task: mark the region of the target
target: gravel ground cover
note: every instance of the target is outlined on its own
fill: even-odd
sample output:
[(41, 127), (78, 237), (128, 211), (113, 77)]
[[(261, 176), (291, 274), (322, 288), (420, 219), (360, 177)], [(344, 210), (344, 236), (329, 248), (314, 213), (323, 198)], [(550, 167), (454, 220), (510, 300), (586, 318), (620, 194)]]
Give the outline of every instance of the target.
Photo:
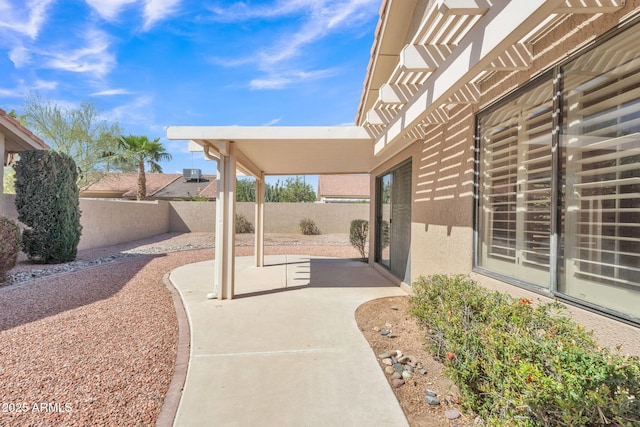
[[(0, 426), (155, 426), (172, 378), (177, 354), (178, 332), (176, 313), (170, 293), (163, 283), (164, 275), (180, 265), (210, 259), (215, 255), (212, 233), (174, 233), (127, 244), (81, 251), (74, 263), (47, 266), (32, 264), (23, 259), (9, 274), (10, 280), (0, 286)], [(419, 359), (426, 369), (426, 375), (416, 375), (402, 387), (392, 388), (412, 426), (430, 426), (473, 425), (473, 419), (463, 414), (455, 420), (448, 419), (444, 413), (455, 408), (456, 389), (442, 374), (442, 366), (424, 351), (422, 332), (407, 314), (407, 299), (398, 297), (364, 303), (353, 316), (375, 354), (398, 349)], [(360, 254), (349, 244), (347, 235), (304, 236), (300, 235), (273, 234), (266, 236), (265, 254), (297, 254), (357, 258)], [(235, 254), (243, 256), (253, 255), (253, 235), (238, 235)], [(424, 403), (424, 388), (436, 389), (442, 402), (438, 407)], [(391, 337), (380, 335), (379, 330), (388, 326), (394, 331)]]
[[(210, 259), (214, 256), (212, 233), (169, 234), (135, 243), (83, 251), (78, 254), (78, 261), (71, 266), (47, 266), (31, 264), (22, 259), (9, 275), (26, 277), (17, 282), (4, 283), (0, 290), (0, 426), (147, 426), (155, 424), (172, 377), (177, 348), (177, 320), (170, 293), (163, 283), (164, 275), (180, 265)], [(307, 236), (267, 235), (266, 254), (305, 254), (323, 256), (358, 257), (344, 235)], [(239, 235), (236, 251), (238, 256), (252, 255), (252, 235)]]

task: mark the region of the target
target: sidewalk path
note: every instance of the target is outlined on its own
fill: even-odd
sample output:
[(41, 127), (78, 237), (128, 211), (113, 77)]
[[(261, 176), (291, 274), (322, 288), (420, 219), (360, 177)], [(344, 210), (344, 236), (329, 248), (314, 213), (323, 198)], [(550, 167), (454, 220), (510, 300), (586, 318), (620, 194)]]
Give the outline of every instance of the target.
[(292, 255), (266, 256), (264, 268), (253, 267), (253, 257), (236, 258), (236, 297), (231, 301), (207, 300), (206, 296), (212, 289), (214, 263), (210, 261), (187, 265), (174, 270), (169, 278), (181, 295), (189, 319), (191, 331), (191, 354), (185, 386), (175, 421), (176, 426), (406, 426), (407, 421), (376, 360), (375, 356), (356, 325), (354, 312), (359, 305), (372, 299), (405, 293), (363, 262), (349, 260)]

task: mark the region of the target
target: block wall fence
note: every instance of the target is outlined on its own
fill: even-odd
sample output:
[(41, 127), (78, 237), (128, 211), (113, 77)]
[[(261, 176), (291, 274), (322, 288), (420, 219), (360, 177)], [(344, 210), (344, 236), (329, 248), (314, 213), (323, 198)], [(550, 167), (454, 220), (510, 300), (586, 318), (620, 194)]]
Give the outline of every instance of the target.
[[(213, 232), (215, 228), (216, 202), (166, 201), (144, 201), (80, 199), (81, 221), (83, 228), (79, 249), (88, 249), (132, 241), (170, 232)], [(313, 220), (322, 234), (348, 234), (351, 220), (356, 219), (369, 219), (369, 205), (365, 203), (337, 203), (333, 204), (315, 203), (265, 203), (265, 233), (300, 233), (299, 223), (302, 218), (309, 218)], [(4, 194), (0, 206), (0, 215), (16, 219), (15, 195)], [(236, 212), (244, 215), (254, 225), (255, 203), (238, 202)]]

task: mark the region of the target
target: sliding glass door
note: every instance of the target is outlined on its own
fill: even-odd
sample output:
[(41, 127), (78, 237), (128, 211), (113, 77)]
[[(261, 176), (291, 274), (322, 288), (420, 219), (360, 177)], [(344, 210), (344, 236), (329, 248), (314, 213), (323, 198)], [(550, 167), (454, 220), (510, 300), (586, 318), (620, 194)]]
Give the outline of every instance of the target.
[(377, 198), (376, 215), (376, 261), (390, 270), (394, 275), (407, 283), (410, 281), (409, 266), (408, 262), (410, 251), (411, 227), (411, 178), (412, 170), (410, 160), (378, 177), (376, 183)]

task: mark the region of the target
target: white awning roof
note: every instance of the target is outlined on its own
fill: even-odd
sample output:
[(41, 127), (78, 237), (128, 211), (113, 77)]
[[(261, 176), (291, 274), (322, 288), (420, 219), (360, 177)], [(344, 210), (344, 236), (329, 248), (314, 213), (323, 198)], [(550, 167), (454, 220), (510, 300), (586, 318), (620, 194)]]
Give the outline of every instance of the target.
[(167, 137), (172, 140), (190, 140), (190, 150), (203, 152), (205, 158), (216, 159), (224, 152), (227, 142), (235, 143), (235, 155), (238, 169), (244, 173), (257, 176), (263, 173), (267, 175), (322, 174), (369, 173), (373, 164), (373, 140), (363, 127), (355, 126), (313, 127), (266, 127), (210, 126), (171, 126), (167, 128)]

